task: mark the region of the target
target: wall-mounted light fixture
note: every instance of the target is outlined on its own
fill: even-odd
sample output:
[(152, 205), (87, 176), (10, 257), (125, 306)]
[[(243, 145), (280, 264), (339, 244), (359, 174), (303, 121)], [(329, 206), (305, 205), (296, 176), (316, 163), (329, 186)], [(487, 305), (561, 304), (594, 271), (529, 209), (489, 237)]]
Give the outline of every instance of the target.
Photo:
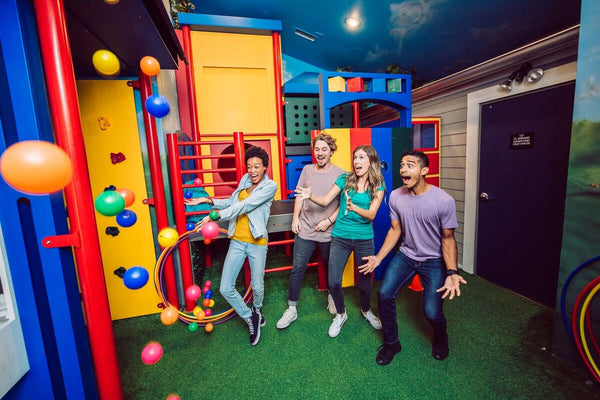
[(543, 70), (540, 68), (533, 68), (532, 70), (532, 66), (529, 62), (525, 62), (519, 69), (515, 71), (503, 82), (500, 85), (501, 88), (508, 91), (512, 90), (512, 86), (513, 82), (520, 84), (526, 78), (528, 82), (533, 83), (537, 82), (542, 78), (543, 74)]
[(361, 24), (361, 20), (357, 17), (349, 17), (345, 19), (345, 24), (348, 28), (353, 29), (359, 28)]

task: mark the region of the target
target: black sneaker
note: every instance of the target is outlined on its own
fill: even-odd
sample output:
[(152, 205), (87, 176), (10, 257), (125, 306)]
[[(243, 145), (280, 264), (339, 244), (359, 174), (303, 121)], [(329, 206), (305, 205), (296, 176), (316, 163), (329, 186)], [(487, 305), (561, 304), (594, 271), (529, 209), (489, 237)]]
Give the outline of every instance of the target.
[(261, 327), (266, 325), (266, 321), (262, 312), (260, 308), (257, 308), (253, 306), (252, 309), (253, 314), (255, 312), (259, 314), (260, 314), (260, 325)]
[(398, 343), (390, 345), (384, 344), (379, 347), (377, 356), (376, 361), (378, 365), (386, 365), (390, 363), (393, 359), (395, 355), (401, 351), (401, 345), (398, 341)]
[(251, 317), (245, 320), (248, 326), (250, 342), (253, 346), (257, 344), (260, 338), (260, 313), (255, 312), (255, 310), (253, 307)]
[(449, 354), (449, 349), (447, 341), (442, 341), (438, 342), (433, 342), (432, 350), (432, 354), (435, 359), (441, 361), (445, 359)]

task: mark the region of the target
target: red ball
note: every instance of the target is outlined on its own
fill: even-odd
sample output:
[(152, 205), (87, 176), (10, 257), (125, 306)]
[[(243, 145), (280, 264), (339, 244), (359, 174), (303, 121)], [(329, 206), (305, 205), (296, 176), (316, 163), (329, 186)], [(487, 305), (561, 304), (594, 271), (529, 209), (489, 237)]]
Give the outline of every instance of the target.
[(186, 299), (190, 300), (191, 301), (195, 301), (200, 298), (200, 297), (202, 293), (200, 287), (196, 285), (192, 285), (186, 289)]
[(157, 342), (151, 342), (144, 348), (141, 354), (141, 358), (143, 362), (147, 365), (154, 364), (159, 361), (162, 356), (163, 352), (161, 345)]
[(203, 182), (201, 178), (196, 178), (195, 180), (194, 178), (193, 184), (197, 186), (202, 185)]
[(219, 234), (219, 227), (215, 222), (211, 221), (210, 221), (203, 226), (201, 231), (202, 231), (203, 236), (207, 239), (212, 239), (216, 238)]
[(210, 288), (212, 286), (212, 282), (210, 280), (206, 280), (204, 285), (205, 287)]
[(208, 317), (212, 315), (212, 313), (211, 309), (207, 309), (203, 312), (205, 312), (205, 316)]

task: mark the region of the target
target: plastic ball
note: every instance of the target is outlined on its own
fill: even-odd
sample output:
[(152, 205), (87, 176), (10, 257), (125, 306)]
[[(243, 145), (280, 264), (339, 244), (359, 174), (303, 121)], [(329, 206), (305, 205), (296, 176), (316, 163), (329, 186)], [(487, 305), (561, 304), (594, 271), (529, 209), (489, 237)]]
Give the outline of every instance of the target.
[(201, 307), (197, 306), (193, 309), (192, 313), (197, 316), (201, 311), (203, 311)]
[(184, 197), (187, 199), (191, 199), (193, 196), (193, 192), (189, 191), (185, 191), (184, 193)]
[(195, 178), (193, 182), (196, 186), (202, 185), (203, 181), (201, 178)]
[(201, 319), (205, 317), (205, 315), (206, 315), (204, 310), (200, 310), (196, 315), (196, 318), (200, 320)]
[(94, 204), (97, 211), (101, 214), (107, 216), (114, 216), (120, 213), (124, 210), (125, 206), (125, 202), (124, 198), (113, 190), (106, 190), (96, 197)]
[(215, 221), (219, 219), (219, 213), (216, 211), (214, 210), (209, 213), (209, 215), (210, 219), (214, 221)]
[(209, 303), (209, 307), (213, 307), (215, 303), (214, 299), (210, 299)]
[(188, 329), (190, 332), (194, 332), (198, 330), (198, 324), (194, 322), (192, 322), (188, 325)]
[(186, 298), (186, 299), (191, 301), (195, 301), (200, 298), (201, 294), (201, 290), (199, 286), (195, 285), (188, 287), (185, 292)]
[(119, 225), (123, 227), (130, 227), (134, 225), (137, 220), (137, 216), (135, 212), (131, 210), (125, 209), (120, 213), (116, 216), (116, 220)]
[(192, 222), (190, 222), (186, 224), (186, 230), (189, 231), (193, 231), (196, 227), (196, 225)]
[(203, 306), (205, 307), (209, 307), (210, 301), (210, 299), (204, 299), (202, 303)]
[(95, 69), (100, 75), (107, 76), (113, 76), (118, 74), (120, 70), (120, 66), (119, 61), (115, 54), (107, 50), (102, 49), (95, 52), (92, 57), (92, 63)]
[(170, 106), (168, 100), (164, 96), (160, 95), (152, 95), (147, 98), (145, 102), (145, 106), (147, 111), (153, 116), (157, 118), (161, 118), (167, 115), (170, 111)]
[(205, 245), (209, 245), (211, 243), (211, 239), (206, 239), (206, 237), (203, 241)]
[(158, 61), (153, 57), (149, 56), (144, 56), (140, 61), (140, 68), (143, 73), (149, 76), (154, 76), (158, 74), (160, 70), (160, 65)]
[(135, 201), (135, 194), (130, 189), (126, 188), (119, 188), (115, 190), (115, 191), (123, 197), (125, 201), (125, 205), (126, 207), (130, 207)]
[(118, 4), (120, 0), (104, 0), (105, 3), (109, 5), (114, 5)]
[(149, 274), (147, 270), (140, 266), (135, 266), (128, 269), (125, 273), (123, 277), (123, 282), (126, 287), (130, 289), (138, 289), (143, 287), (147, 282), (149, 278)]
[(73, 171), (72, 163), (66, 152), (54, 144), (44, 141), (22, 141), (12, 145), (5, 150), (0, 159), (0, 172), (10, 186), (22, 192), (32, 194), (43, 194), (55, 192), (62, 189), (71, 182)]
[(206, 298), (210, 298), (208, 299), (212, 298), (213, 293), (212, 290), (208, 289), (205, 293), (204, 291), (204, 297)]
[(208, 309), (204, 310), (204, 312), (206, 317), (210, 317), (212, 315), (212, 311), (211, 309)]
[(208, 290), (209, 292), (210, 288), (206, 286), (204, 286), (202, 290), (202, 292), (205, 294)]
[(201, 230), (203, 235), (206, 239), (212, 239), (216, 238), (219, 234), (219, 227), (215, 222), (211, 221), (210, 221), (204, 225)]
[(207, 323), (205, 327), (205, 331), (210, 333), (211, 332), (213, 331), (213, 327), (214, 328), (212, 323)]
[(178, 309), (173, 306), (169, 306), (162, 310), (160, 317), (161, 321), (164, 325), (171, 325), (175, 323), (177, 321), (178, 317)]
[(210, 280), (206, 280), (204, 285), (205, 287), (210, 288), (212, 286), (212, 282)]
[(175, 394), (171, 394), (165, 399), (168, 400), (181, 400), (179, 396)]
[(143, 362), (147, 365), (154, 364), (159, 361), (162, 356), (163, 352), (162, 346), (157, 342), (151, 342), (144, 348), (141, 354), (141, 358)]
[(179, 238), (179, 235), (175, 229), (171, 228), (164, 228), (159, 232), (158, 237), (158, 241), (161, 246), (167, 248), (165, 247), (170, 247), (176, 244)]

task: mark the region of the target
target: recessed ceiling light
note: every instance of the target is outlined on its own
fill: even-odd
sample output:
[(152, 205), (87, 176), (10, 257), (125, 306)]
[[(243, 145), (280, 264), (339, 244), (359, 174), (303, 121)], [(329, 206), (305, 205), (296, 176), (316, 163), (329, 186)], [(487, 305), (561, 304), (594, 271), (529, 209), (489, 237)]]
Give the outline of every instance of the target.
[(352, 29), (354, 29), (358, 28), (361, 24), (361, 20), (355, 17), (349, 17), (345, 19), (345, 22), (346, 26)]

